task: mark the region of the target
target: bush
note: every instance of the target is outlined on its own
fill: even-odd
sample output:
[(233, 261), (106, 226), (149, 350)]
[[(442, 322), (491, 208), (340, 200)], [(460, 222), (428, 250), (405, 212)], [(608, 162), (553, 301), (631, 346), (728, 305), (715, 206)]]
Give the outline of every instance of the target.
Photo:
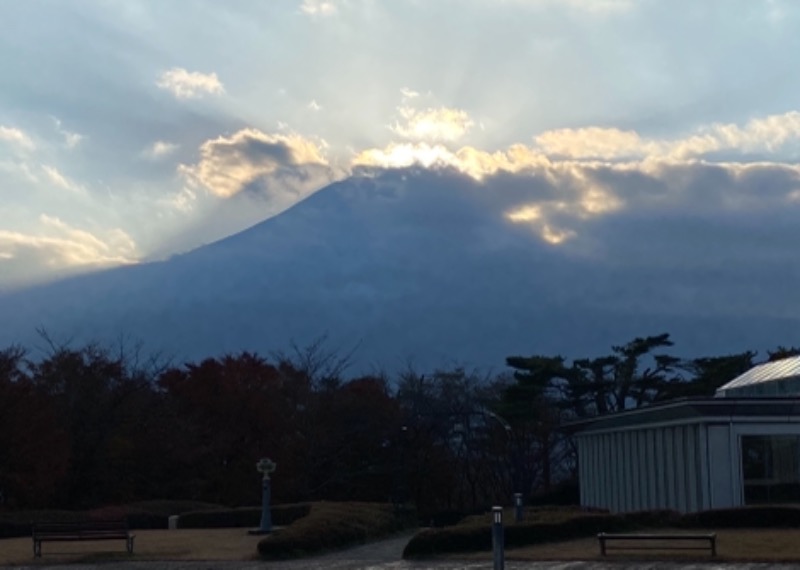
[(680, 526), (688, 528), (791, 528), (800, 527), (800, 509), (790, 506), (752, 506), (748, 507), (725, 509), (718, 509), (687, 514), (680, 520)]
[(168, 518), (163, 515), (149, 512), (127, 505), (111, 505), (90, 510), (86, 513), (88, 520), (125, 520), (131, 529), (166, 529), (168, 526)]
[(0, 513), (0, 538), (7, 538), (31, 536), (31, 527), (34, 522), (42, 521), (63, 522), (76, 522), (89, 520), (88, 513), (80, 511), (48, 510), (33, 510), (31, 511), (11, 511)]
[[(595, 535), (600, 532), (621, 532), (650, 527), (668, 526), (680, 519), (680, 515), (671, 511), (657, 511), (614, 515), (606, 513), (584, 513), (575, 509), (552, 508), (548, 509), (532, 509), (526, 512), (526, 519), (520, 523), (506, 524), (504, 529), (506, 546), (517, 547)], [(467, 518), (461, 525), (449, 528), (424, 530), (413, 537), (404, 550), (403, 557), (410, 558), (460, 552), (491, 550), (491, 514)], [(504, 520), (513, 520), (513, 509), (507, 509), (504, 513)]]
[(542, 506), (549, 505), (575, 506), (580, 504), (580, 496), (579, 485), (577, 481), (567, 481), (554, 487), (549, 491), (535, 494), (528, 498), (526, 503), (530, 505)]
[(399, 511), (390, 505), (370, 503), (335, 503), (321, 502), (312, 504), (309, 515), (294, 524), (260, 541), (258, 545), (259, 554), (266, 559), (279, 559), (304, 555), (319, 551), (336, 549), (382, 537), (411, 526), (416, 526), (414, 511)]
[(159, 514), (167, 517), (175, 515), (181, 515), (188, 512), (204, 510), (224, 509), (225, 507), (222, 505), (197, 501), (181, 500), (152, 500), (150, 501), (142, 501), (129, 504), (128, 506), (133, 509), (154, 514)]
[[(262, 511), (261, 507), (241, 507), (234, 509), (221, 509), (196, 511), (182, 514), (178, 520), (178, 527), (186, 529), (191, 528), (227, 528), (256, 527), (260, 525)], [(310, 510), (310, 504), (299, 504), (277, 505), (271, 507), (272, 523), (279, 526), (286, 526), (307, 515)]]
[(420, 517), (420, 522), (426, 526), (435, 527), (440, 527), (453, 526), (458, 524), (466, 518), (467, 514), (461, 511), (449, 510), (445, 511), (437, 511)]
[(114, 520), (125, 519), (131, 529), (168, 529), (168, 517), (174, 514), (179, 514), (188, 510), (199, 508), (222, 508), (217, 505), (188, 501), (148, 501), (126, 505), (109, 505), (85, 511), (43, 510), (19, 511), (7, 511), (0, 513), (0, 538), (22, 537), (31, 535), (31, 527), (34, 522), (73, 522), (97, 520)]

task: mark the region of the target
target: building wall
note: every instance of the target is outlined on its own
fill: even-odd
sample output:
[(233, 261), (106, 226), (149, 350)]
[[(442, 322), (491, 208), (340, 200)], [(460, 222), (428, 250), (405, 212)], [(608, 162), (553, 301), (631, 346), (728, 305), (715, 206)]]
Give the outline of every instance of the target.
[(633, 426), (622, 429), (583, 433), (577, 436), (581, 501), (582, 506), (602, 508), (617, 512), (657, 509), (672, 509), (683, 512), (740, 506), (744, 504), (741, 462), (741, 437), (745, 435), (800, 435), (800, 418), (786, 418), (782, 421), (762, 419), (758, 420), (738, 421), (732, 418), (729, 422), (710, 421), (656, 426)]
[[(672, 509), (683, 512), (688, 512), (710, 508), (712, 501), (709, 483), (708, 435), (706, 425), (694, 423), (659, 427), (636, 428), (598, 433), (581, 434), (577, 439), (579, 457), (581, 504), (585, 506), (603, 508), (616, 512), (657, 509)], [(721, 483), (722, 473), (715, 472)]]

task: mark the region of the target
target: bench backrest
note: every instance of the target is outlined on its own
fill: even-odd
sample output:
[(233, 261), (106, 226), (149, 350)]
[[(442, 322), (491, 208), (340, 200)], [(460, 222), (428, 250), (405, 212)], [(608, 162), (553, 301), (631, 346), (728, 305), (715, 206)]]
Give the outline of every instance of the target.
[(126, 520), (100, 520), (96, 521), (62, 522), (48, 522), (34, 523), (32, 529), (34, 536), (43, 534), (54, 535), (62, 534), (99, 533), (127, 533), (128, 529), (128, 525)]

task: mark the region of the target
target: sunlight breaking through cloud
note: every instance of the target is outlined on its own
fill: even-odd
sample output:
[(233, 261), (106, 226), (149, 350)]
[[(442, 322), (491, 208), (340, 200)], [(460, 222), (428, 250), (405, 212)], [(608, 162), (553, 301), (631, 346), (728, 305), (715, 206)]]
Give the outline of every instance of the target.
[(409, 106), (402, 106), (397, 109), (402, 120), (390, 125), (390, 130), (400, 136), (407, 139), (431, 142), (442, 141), (454, 141), (460, 139), (474, 126), (474, 122), (465, 111), (446, 107), (420, 109), (416, 109)]

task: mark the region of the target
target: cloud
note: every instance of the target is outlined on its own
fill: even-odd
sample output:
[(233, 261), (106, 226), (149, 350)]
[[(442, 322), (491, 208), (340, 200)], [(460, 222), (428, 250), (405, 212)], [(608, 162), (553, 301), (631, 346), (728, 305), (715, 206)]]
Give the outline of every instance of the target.
[(303, 0), (300, 9), (303, 13), (312, 16), (328, 16), (336, 13), (338, 9), (336, 3), (330, 0)]
[(56, 130), (64, 139), (64, 144), (67, 148), (72, 149), (76, 147), (84, 138), (84, 136), (78, 133), (72, 132), (63, 128), (61, 120), (53, 116), (52, 118), (55, 124)]
[[(567, 8), (575, 12), (602, 15), (617, 14), (631, 12), (636, 6), (636, 0), (504, 0), (505, 3), (540, 9), (550, 9), (555, 7), (562, 8)], [(495, 2), (498, 0), (485, 0)]]
[(157, 160), (170, 155), (181, 147), (177, 144), (159, 140), (146, 148), (142, 153), (143, 157), (153, 160)]
[(159, 202), (172, 210), (187, 214), (193, 211), (197, 198), (196, 193), (191, 189), (187, 187), (183, 187), (181, 190), (166, 198), (160, 199)]
[(322, 107), (316, 100), (312, 100), (308, 105), (309, 109), (316, 112), (321, 110), (323, 108)]
[[(618, 164), (627, 168), (663, 163), (675, 163), (706, 159), (717, 153), (726, 152), (732, 155), (747, 156), (754, 153), (771, 154), (786, 150), (796, 150), (800, 142), (800, 112), (790, 112), (751, 119), (742, 125), (716, 123), (704, 126), (683, 137), (668, 139), (647, 138), (632, 130), (597, 127), (549, 130), (534, 137), (532, 145), (516, 144), (501, 150), (489, 152), (472, 146), (452, 147), (460, 130), (455, 127), (450, 138), (429, 135), (430, 140), (393, 142), (382, 148), (366, 149), (355, 154), (351, 163), (354, 167), (400, 168), (413, 165), (453, 167), (477, 180), (502, 170), (511, 173), (550, 167), (571, 168), (576, 163), (591, 165)], [(428, 115), (411, 111), (407, 115), (413, 119), (421, 119), (419, 131), (415, 130), (417, 123), (413, 120), (395, 132), (407, 139), (418, 133), (421, 140), (431, 124), (430, 133), (447, 132), (454, 121), (427, 119)]]
[(646, 158), (667, 158), (679, 160), (701, 157), (712, 153), (730, 151), (741, 153), (776, 153), (787, 145), (800, 143), (800, 111), (790, 111), (786, 113), (751, 119), (741, 126), (733, 123), (715, 123), (701, 127), (687, 136), (671, 139), (644, 138), (634, 131), (611, 128), (592, 127), (573, 129), (558, 129), (544, 132), (534, 138), (534, 148), (547, 156), (580, 160), (612, 160)]
[(175, 68), (163, 72), (156, 84), (160, 88), (170, 91), (177, 99), (182, 99), (199, 98), (206, 94), (219, 95), (223, 94), (225, 90), (216, 73), (213, 72), (206, 74), (199, 72), (190, 72), (183, 68)]
[(401, 88), (401, 94), (404, 102), (408, 100), (418, 98), (420, 95), (420, 93), (416, 91), (409, 88)]
[[(593, 248), (604, 242), (603, 235), (613, 225), (644, 217), (657, 226), (659, 217), (680, 219), (688, 214), (690, 218), (742, 220), (743, 236), (748, 234), (747, 228), (776, 215), (783, 216), (790, 210), (800, 210), (800, 205), (792, 200), (800, 185), (800, 166), (779, 163), (687, 163), (661, 162), (612, 164), (556, 163), (529, 171), (526, 175), (546, 183), (547, 190), (532, 198), (514, 198), (517, 203), (505, 209), (506, 219), (517, 224), (526, 224), (545, 239), (548, 228), (568, 233), (568, 240), (575, 239)], [(628, 236), (636, 236), (635, 230)]]
[(39, 179), (35, 172), (36, 168), (27, 162), (21, 161), (5, 160), (0, 162), (0, 173), (8, 173), (16, 176), (21, 179), (35, 184), (39, 182)]
[(136, 263), (139, 257), (136, 244), (126, 232), (117, 228), (105, 230), (94, 233), (69, 225), (58, 218), (42, 214), (39, 218), (37, 229), (24, 232), (0, 230), (0, 272), (9, 277), (0, 284), (5, 286), (27, 284), (55, 276), (62, 276), (82, 270)]
[[(778, 161), (753, 160), (749, 152), (774, 153), (800, 141), (800, 113), (792, 112), (753, 119), (742, 124), (713, 124), (705, 126), (686, 136), (669, 139), (645, 138), (635, 131), (596, 127), (552, 130), (535, 137), (532, 145), (513, 145), (503, 150), (489, 152), (470, 146), (454, 148), (444, 142), (397, 142), (356, 153), (351, 162), (353, 170), (403, 168), (413, 166), (454, 169), (490, 186), (504, 174), (546, 185), (548, 190), (535, 200), (521, 199), (507, 203), (502, 215), (511, 223), (528, 225), (544, 242), (561, 245), (581, 241), (582, 231), (595, 220), (610, 218), (622, 212), (674, 207), (678, 204), (691, 204), (694, 210), (744, 212), (762, 208), (767, 201), (774, 208), (797, 203), (800, 196), (800, 168)], [(750, 161), (723, 161), (714, 154), (724, 151), (735, 153)]]
[(8, 127), (0, 125), (0, 140), (14, 145), (25, 150), (34, 150), (35, 146), (30, 136), (18, 128)]
[(250, 128), (241, 130), (228, 137), (223, 136), (204, 142), (200, 148), (200, 161), (195, 165), (179, 165), (179, 172), (183, 174), (191, 186), (205, 188), (212, 194), (222, 198), (229, 198), (244, 192), (263, 196), (282, 204), (290, 200), (296, 200), (332, 180), (333, 172), (324, 156), (325, 141), (306, 138), (294, 133), (270, 134)]
[[(635, 8), (636, 0), (558, 0), (558, 2), (566, 5), (573, 9), (594, 13), (602, 13), (606, 14), (613, 13), (620, 13), (627, 12)], [(556, 4), (557, 0), (549, 0), (549, 3)]]
[(390, 126), (391, 131), (406, 139), (431, 142), (440, 141), (455, 141), (463, 137), (472, 127), (474, 123), (465, 110), (444, 107), (421, 109), (417, 109), (403, 104), (398, 109), (401, 120)]
[(590, 127), (575, 129), (562, 129), (547, 131), (535, 137), (534, 142), (536, 147), (541, 153), (552, 156), (580, 159), (614, 159), (640, 157), (661, 152), (659, 144), (651, 141), (644, 141), (635, 131), (627, 131), (611, 128)]
[(85, 189), (80, 185), (64, 176), (57, 168), (47, 165), (42, 165), (41, 168), (49, 182), (57, 187), (77, 193), (84, 193)]
[(695, 134), (683, 140), (674, 141), (671, 145), (670, 154), (681, 157), (695, 156), (723, 150), (738, 150), (744, 152), (776, 152), (787, 144), (800, 142), (800, 111), (790, 111), (790, 112), (752, 119), (742, 126), (731, 123), (726, 124), (716, 123), (701, 129)]
[(383, 149), (367, 149), (356, 154), (350, 163), (354, 167), (400, 168), (416, 165), (427, 167), (452, 167), (478, 180), (499, 171), (518, 172), (544, 165), (550, 165), (551, 161), (544, 155), (524, 145), (513, 145), (502, 151), (488, 152), (470, 146), (466, 146), (454, 151), (442, 144), (430, 144), (423, 142), (413, 143), (391, 143)]

